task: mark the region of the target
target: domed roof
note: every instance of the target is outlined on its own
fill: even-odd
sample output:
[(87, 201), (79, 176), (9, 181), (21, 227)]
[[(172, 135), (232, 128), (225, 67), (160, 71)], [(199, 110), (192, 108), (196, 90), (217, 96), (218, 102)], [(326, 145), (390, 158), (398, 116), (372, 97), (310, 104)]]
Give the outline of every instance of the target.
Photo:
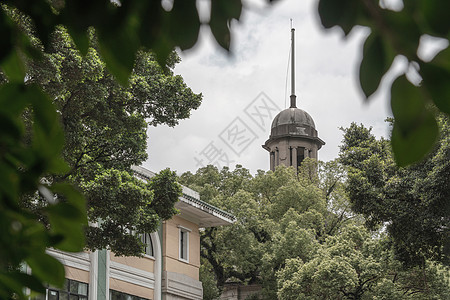
[(301, 109), (297, 108), (287, 108), (279, 113), (273, 120), (271, 128), (272, 130), (276, 127), (284, 125), (289, 125), (306, 126), (311, 127), (315, 130), (315, 125), (313, 120), (311, 116), (305, 111)]
[(282, 137), (309, 138), (316, 138), (318, 134), (313, 120), (309, 114), (303, 110), (295, 107), (291, 107), (280, 112), (274, 119), (272, 123), (271, 129), (271, 133), (270, 138), (273, 139)]

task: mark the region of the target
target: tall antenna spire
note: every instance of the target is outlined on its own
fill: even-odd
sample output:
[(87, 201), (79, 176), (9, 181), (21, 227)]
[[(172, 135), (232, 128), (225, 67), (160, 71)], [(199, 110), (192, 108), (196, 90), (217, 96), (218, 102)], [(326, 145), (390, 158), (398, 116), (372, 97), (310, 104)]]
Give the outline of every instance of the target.
[(291, 101), (290, 108), (296, 108), (296, 104), (295, 85), (295, 39), (294, 34), (295, 36), (295, 30), (292, 26), (292, 18), (291, 21), (291, 59), (292, 57), (291, 66), (291, 94), (290, 99)]

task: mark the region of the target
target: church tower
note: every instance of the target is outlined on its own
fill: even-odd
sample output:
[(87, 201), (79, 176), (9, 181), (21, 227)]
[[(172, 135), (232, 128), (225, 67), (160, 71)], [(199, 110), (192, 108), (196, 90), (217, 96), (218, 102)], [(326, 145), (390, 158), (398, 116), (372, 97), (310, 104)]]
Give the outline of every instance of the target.
[(295, 82), (295, 50), (294, 36), (295, 30), (293, 27), (291, 30), (291, 59), (291, 86), (290, 107), (280, 112), (274, 119), (271, 126), (271, 132), (269, 138), (262, 147), (270, 153), (270, 170), (274, 171), (278, 165), (294, 166), (297, 170), (303, 160), (308, 157), (314, 159), (318, 159), (318, 150), (326, 143), (320, 139), (313, 120), (311, 116), (305, 111), (296, 107)]

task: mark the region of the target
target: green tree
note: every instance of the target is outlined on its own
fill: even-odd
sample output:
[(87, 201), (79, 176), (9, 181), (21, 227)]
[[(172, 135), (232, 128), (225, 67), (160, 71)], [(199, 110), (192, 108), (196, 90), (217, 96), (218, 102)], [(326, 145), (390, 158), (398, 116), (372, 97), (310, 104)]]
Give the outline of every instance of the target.
[[(201, 25), (195, 1), (176, 0), (168, 12), (163, 8), (160, 1), (39, 1), (3, 0), (0, 12), (0, 81), (7, 82), (0, 90), (1, 114), (0, 134), (2, 151), (0, 158), (3, 179), (0, 191), (2, 232), (9, 232), (2, 240), (2, 258), (0, 276), (13, 280), (2, 280), (2, 290), (15, 290), (19, 295), (25, 282), (21, 273), (15, 280), (6, 267), (11, 263), (15, 265), (34, 256), (44, 255), (44, 248), (59, 244), (47, 228), (38, 228), (37, 216), (18, 207), (22, 195), (35, 192), (38, 188), (42, 191), (59, 189), (52, 186), (44, 186), (40, 178), (51, 173), (67, 173), (67, 169), (60, 157), (64, 143), (63, 132), (59, 125), (57, 113), (49, 98), (35, 85), (24, 85), (26, 71), (25, 58), (39, 56), (30, 39), (12, 19), (8, 12), (13, 8), (17, 8), (33, 21), (33, 30), (45, 49), (49, 48), (51, 36), (57, 26), (64, 24), (83, 56), (89, 52), (89, 28), (94, 27), (98, 36), (98, 48), (109, 71), (122, 85), (126, 85), (135, 63), (136, 53), (143, 48), (152, 49), (163, 66), (174, 47), (179, 46), (182, 50), (190, 48), (196, 43)], [(429, 63), (417, 59), (417, 46), (422, 35), (427, 34), (448, 40), (449, 22), (447, 4), (436, 1), (409, 1), (402, 11), (394, 12), (381, 8), (378, 0), (344, 1), (320, 0), (319, 11), (324, 27), (341, 26), (347, 34), (357, 24), (371, 27), (372, 33), (364, 49), (360, 80), (367, 96), (374, 92), (396, 53), (404, 54), (413, 65), (419, 64), (424, 84), (416, 89), (401, 76), (393, 85), (391, 102), (396, 120), (392, 142), (397, 162), (402, 165), (416, 160), (429, 150), (437, 135), (437, 128), (432, 111), (424, 104), (431, 98), (440, 111), (449, 113), (448, 85), (447, 81), (449, 69), (448, 50), (443, 51)], [(208, 24), (217, 42), (225, 49), (229, 49), (231, 39), (230, 24), (232, 19), (239, 19), (242, 8), (241, 0), (216, 0), (211, 3), (210, 17)], [(48, 220), (61, 239), (72, 245), (72, 249), (79, 249), (82, 243), (78, 236), (72, 236), (63, 229), (54, 215)], [(65, 190), (68, 203), (80, 209), (84, 205), (82, 200), (73, 190), (66, 186), (58, 191)], [(21, 119), (25, 111), (35, 120), (27, 131)], [(85, 219), (81, 211), (78, 219), (73, 219), (70, 227), (83, 226)], [(36, 234), (23, 239), (23, 234), (29, 224)], [(29, 251), (14, 252), (16, 248), (36, 243), (40, 246), (29, 247)], [(33, 289), (37, 289), (33, 276), (25, 284)], [(33, 132), (28, 138), (34, 143), (23, 144), (26, 132)], [(37, 282), (52, 275), (43, 274)], [(56, 210), (63, 206), (55, 203)]]
[(382, 138), (377, 140), (369, 130), (362, 125), (351, 124), (349, 128), (343, 129), (344, 135), (340, 151), (340, 160), (347, 168), (347, 190), (353, 210), (364, 215), (369, 229), (384, 225), (394, 240), (394, 245), (398, 258), (408, 264), (419, 265), (424, 264), (427, 258), (448, 263), (450, 246), (450, 204), (448, 200), (450, 196), (450, 130), (448, 117), (442, 117), (439, 122), (441, 126), (441, 137), (433, 152), (422, 161), (409, 167), (398, 167), (393, 160), (389, 141)]
[[(87, 246), (92, 249), (107, 247), (122, 255), (137, 255), (141, 253), (142, 244), (134, 233), (154, 231), (159, 221), (170, 217), (175, 212), (173, 205), (180, 192), (174, 172), (164, 171), (145, 184), (130, 175), (130, 166), (142, 162), (146, 157), (146, 126), (164, 123), (174, 127), (180, 119), (189, 117), (189, 112), (200, 104), (201, 95), (194, 95), (179, 76), (174, 76), (171, 70), (179, 60), (175, 53), (169, 54), (163, 69), (151, 53), (139, 51), (128, 87), (120, 86), (107, 69), (98, 52), (99, 44), (94, 29), (86, 33), (91, 43), (84, 56), (80, 54), (66, 30), (60, 26), (52, 33), (45, 51), (40, 39), (35, 36), (36, 28), (32, 26), (28, 17), (9, 7), (2, 6), (1, 17), (18, 36), (17, 52), (11, 52), (2, 63), (0, 98), (2, 102), (1, 151), (1, 165), (3, 182), (1, 194), (1, 227), (5, 233), (0, 240), (0, 298), (24, 297), (24, 286), (39, 292), (45, 291), (43, 283), (62, 285), (64, 278), (63, 265), (44, 252), (49, 246), (66, 251), (81, 251), (84, 247), (84, 234), (87, 224), (86, 211), (91, 223), (100, 222), (87, 230)], [(88, 197), (88, 210), (80, 193), (67, 183), (72, 183)], [(24, 273), (20, 267), (25, 261), (32, 270), (32, 275)], [(111, 205), (123, 208), (120, 214)]]
[[(112, 250), (118, 255), (139, 255), (142, 251), (142, 244), (136, 234), (155, 231), (160, 220), (169, 219), (174, 214), (173, 204), (177, 201), (180, 188), (176, 184), (176, 176), (166, 171), (146, 185), (132, 176), (131, 165), (140, 165), (147, 157), (147, 126), (162, 124), (173, 126), (181, 119), (189, 117), (191, 110), (197, 108), (201, 102), (202, 95), (193, 93), (186, 85), (181, 76), (175, 76), (171, 70), (180, 58), (173, 52), (164, 69), (160, 67), (151, 53), (140, 51), (127, 88), (121, 87), (106, 69), (96, 49), (96, 40), (92, 31), (92, 45), (84, 58), (77, 50), (66, 30), (61, 27), (52, 36), (51, 48), (38, 60), (30, 60), (27, 75), (27, 83), (40, 85), (51, 97), (60, 115), (65, 135), (63, 157), (70, 167), (69, 171), (59, 175), (45, 178), (51, 182), (69, 182), (81, 189), (87, 199), (89, 220), (94, 224), (87, 231), (87, 247), (91, 249), (108, 248)], [(30, 202), (42, 206), (34, 197)]]
[[(259, 236), (257, 224), (253, 225), (254, 233), (248, 231), (243, 223), (238, 221), (235, 225), (222, 228), (206, 228), (201, 234), (201, 252), (202, 260), (207, 262), (201, 271), (212, 271), (217, 287), (222, 288), (227, 279), (234, 278), (242, 281), (253, 282), (258, 279), (256, 269), (259, 265), (260, 257), (258, 253), (260, 246), (255, 236)], [(228, 211), (242, 219), (246, 218), (251, 222), (258, 222), (258, 205), (251, 198), (251, 193), (245, 187), (249, 185), (252, 177), (247, 169), (237, 166), (235, 170), (231, 171), (226, 167), (220, 171), (215, 167), (210, 165), (204, 168), (200, 168), (195, 174), (188, 172), (180, 175), (180, 182), (200, 192), (201, 199)], [(226, 252), (231, 249), (232, 256)], [(251, 248), (255, 251), (245, 251)]]
[(220, 291), (218, 287), (217, 286), (216, 277), (215, 279), (214, 273), (211, 266), (210, 265), (207, 260), (202, 257), (201, 258), (201, 262), (199, 274), (199, 279), (202, 283), (203, 293), (203, 299), (207, 300), (211, 300), (218, 299), (220, 296)]
[(259, 171), (255, 177), (251, 176), (247, 170), (238, 165), (232, 172), (227, 167), (220, 171), (212, 166), (199, 169), (195, 174), (185, 173), (180, 178), (181, 182), (199, 191), (202, 198), (217, 206), (234, 214), (237, 219), (237, 223), (226, 227), (205, 229), (201, 236), (201, 253), (205, 267), (202, 272), (206, 271), (204, 278), (214, 276), (217, 285), (221, 290), (226, 282), (234, 281), (244, 284), (261, 284), (263, 288), (262, 294), (265, 299), (273, 299), (277, 293), (276, 271), (284, 267), (286, 259), (297, 257), (307, 260), (311, 260), (319, 244), (324, 241), (329, 232), (335, 232), (348, 218), (346, 214), (340, 215), (328, 211), (324, 192), (319, 186), (315, 162), (307, 159), (297, 175), (293, 169), (280, 167), (274, 172)]
[(449, 299), (450, 292), (448, 268), (428, 261), (425, 268), (414, 268), (404, 269), (391, 250), (389, 239), (385, 234), (375, 238), (365, 227), (348, 224), (341, 228), (342, 232), (337, 235), (327, 237), (325, 243), (318, 245), (318, 249), (312, 259), (307, 260), (297, 257), (286, 260), (286, 266), (277, 273), (278, 283), (278, 297), (283, 300), (306, 299), (310, 300), (339, 299)]
[[(273, 172), (260, 171), (253, 178), (241, 165), (231, 172), (227, 167), (220, 171), (212, 166), (201, 168), (194, 174), (188, 172), (181, 176), (181, 182), (198, 190), (207, 201), (234, 214), (238, 220), (231, 226), (205, 229), (201, 234), (202, 279), (210, 292), (207, 299), (216, 299), (217, 291), (212, 282), (221, 290), (227, 281), (242, 284), (259, 284), (263, 287), (259, 296), (263, 299), (422, 299), (444, 299), (450, 290), (448, 282), (449, 269), (440, 263), (425, 259), (420, 266), (405, 266), (397, 258), (393, 241), (389, 235), (381, 230), (372, 231), (364, 227), (364, 217), (350, 210), (352, 204), (348, 197), (347, 180), (348, 173), (338, 161), (319, 163), (320, 167), (317, 173), (317, 162), (306, 159), (297, 174), (292, 168), (280, 167)], [(366, 136), (370, 133), (367, 129), (364, 133), (355, 133), (356, 136)]]

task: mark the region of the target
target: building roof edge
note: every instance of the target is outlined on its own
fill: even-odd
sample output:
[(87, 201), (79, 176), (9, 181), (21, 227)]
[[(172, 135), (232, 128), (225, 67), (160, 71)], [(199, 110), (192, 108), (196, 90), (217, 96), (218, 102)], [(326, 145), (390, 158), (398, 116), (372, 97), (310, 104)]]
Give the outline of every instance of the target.
[[(226, 222), (231, 224), (236, 221), (236, 217), (230, 213), (229, 213), (214, 206), (201, 200), (199, 193), (185, 186), (180, 184), (182, 187), (182, 195), (179, 200), (191, 206), (195, 207), (220, 219)], [(157, 174), (141, 166), (132, 166), (131, 168), (134, 173), (139, 177), (144, 180), (149, 180)]]

